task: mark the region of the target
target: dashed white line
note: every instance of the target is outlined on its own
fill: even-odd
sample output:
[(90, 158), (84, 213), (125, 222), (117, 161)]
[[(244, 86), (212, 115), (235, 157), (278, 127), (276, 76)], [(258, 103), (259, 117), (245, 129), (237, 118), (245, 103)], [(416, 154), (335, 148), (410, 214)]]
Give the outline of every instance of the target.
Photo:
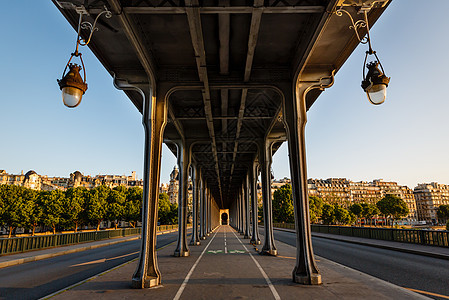
[(217, 235), (218, 231), (217, 229), (217, 231), (215, 234), (204, 249), (194, 264), (185, 278), (177, 293), (173, 299), (173, 300), (177, 300), (180, 299), (181, 296), (192, 274), (194, 270), (198, 264), (204, 254), (215, 237)]
[(236, 232), (232, 231), (234, 235), (241, 244), (246, 251), (250, 256), (254, 262), (265, 279), (273, 295), (276, 300), (280, 300), (281, 299), (274, 286), (269, 278), (263, 269), (257, 261), (253, 256), (248, 250), (247, 248), (238, 237), (235, 233)]

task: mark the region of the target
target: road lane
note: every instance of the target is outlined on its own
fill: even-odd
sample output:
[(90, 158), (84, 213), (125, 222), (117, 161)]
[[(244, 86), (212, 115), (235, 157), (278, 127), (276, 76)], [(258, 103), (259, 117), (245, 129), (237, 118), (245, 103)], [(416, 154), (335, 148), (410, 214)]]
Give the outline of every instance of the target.
[[(354, 244), (321, 238), (313, 237), (312, 241), (315, 254), (389, 282), (402, 287), (439, 294), (449, 297), (449, 262), (446, 260), (389, 250)], [(293, 246), (296, 245), (295, 237), (294, 233), (277, 230), (275, 230), (275, 239)]]
[[(131, 260), (137, 257), (140, 249), (140, 240), (136, 240), (108, 246), (60, 256), (48, 259), (23, 264), (0, 269), (0, 299), (38, 299), (112, 268)], [(157, 236), (157, 247), (159, 248), (177, 240), (177, 232), (166, 234)]]

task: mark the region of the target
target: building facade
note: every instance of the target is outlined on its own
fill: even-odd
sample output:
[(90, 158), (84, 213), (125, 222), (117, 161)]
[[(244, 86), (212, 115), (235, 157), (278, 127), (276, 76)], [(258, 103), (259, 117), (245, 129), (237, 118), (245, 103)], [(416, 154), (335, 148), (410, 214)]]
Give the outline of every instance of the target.
[(438, 207), (441, 205), (449, 205), (449, 185), (441, 184), (435, 182), (427, 183), (419, 184), (415, 187), (414, 192), (414, 196), (416, 200), (418, 218), (420, 221), (424, 221), (435, 224), (439, 222), (437, 214)]

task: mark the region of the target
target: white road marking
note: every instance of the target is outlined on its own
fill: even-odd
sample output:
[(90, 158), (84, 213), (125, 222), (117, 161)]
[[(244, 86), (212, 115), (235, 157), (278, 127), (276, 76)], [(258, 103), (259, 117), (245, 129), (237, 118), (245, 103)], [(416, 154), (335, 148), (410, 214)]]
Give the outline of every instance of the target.
[(281, 299), (279, 295), (276, 290), (271, 281), (260, 265), (257, 261), (238, 237), (235, 233), (236, 232), (232, 231), (234, 235), (238, 240), (246, 251), (250, 256), (254, 262), (265, 279), (273, 295), (276, 300), (280, 300)]
[(180, 299), (181, 296), (192, 274), (194, 270), (198, 264), (204, 254), (211, 243), (217, 234), (218, 232), (218, 230), (215, 234), (204, 249), (194, 264), (185, 278), (177, 293), (173, 299), (173, 300), (177, 300)]

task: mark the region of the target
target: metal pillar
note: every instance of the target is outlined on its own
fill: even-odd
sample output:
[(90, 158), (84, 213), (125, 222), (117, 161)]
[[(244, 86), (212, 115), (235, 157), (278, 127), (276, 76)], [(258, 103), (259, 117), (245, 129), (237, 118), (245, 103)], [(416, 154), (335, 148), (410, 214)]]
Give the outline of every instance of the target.
[(242, 213), (241, 206), (241, 196), (239, 192), (237, 200), (238, 202), (237, 201), (238, 206), (237, 207), (238, 217), (239, 221), (238, 228), (239, 233), (243, 232), (242, 231), (242, 216), (241, 211)]
[(271, 255), (277, 255), (277, 250), (274, 243), (273, 229), (272, 216), (272, 209), (271, 186), (271, 174), (272, 152), (271, 148), (272, 144), (266, 140), (261, 146), (260, 152), (261, 154), (260, 160), (261, 174), (262, 187), (263, 207), (264, 223), (265, 235), (264, 245), (260, 253), (260, 254)]
[(205, 210), (205, 231), (207, 236), (209, 236), (210, 235), (209, 224), (210, 215), (209, 214), (210, 196), (210, 192), (209, 188), (207, 188), (206, 193)]
[(250, 212), (249, 201), (248, 182), (248, 175), (244, 178), (243, 189), (242, 195), (243, 193), (244, 211), (245, 222), (244, 225), (244, 239), (248, 239), (251, 237), (250, 234)]
[(258, 164), (255, 160), (253, 164), (249, 170), (249, 187), (251, 199), (252, 211), (252, 235), (250, 243), (257, 245), (261, 243), (259, 235), (258, 222), (258, 209), (257, 186)]
[(204, 180), (201, 177), (200, 184), (201, 182), (200, 197), (200, 236), (199, 236), (201, 240), (205, 240), (206, 239), (205, 226), (205, 201), (206, 195), (205, 197), (206, 190), (205, 185), (206, 185)]
[(242, 191), (240, 190), (238, 199), (239, 203), (239, 232), (242, 236), (244, 233), (244, 227), (243, 210), (243, 206)]
[(192, 236), (191, 240), (189, 244), (192, 245), (200, 245), (200, 243), (198, 233), (198, 215), (199, 215), (198, 211), (200, 190), (199, 188), (200, 176), (200, 172), (196, 165), (192, 165), (192, 173), (193, 191), (192, 204), (193, 212), (192, 210), (193, 216), (193, 221)]
[(142, 118), (142, 122), (145, 134), (144, 155), (143, 182), (142, 217), (142, 233), (140, 255), (137, 267), (132, 278), (132, 287), (141, 289), (153, 287), (161, 284), (161, 277), (157, 262), (156, 245), (156, 236), (158, 204), (160, 171), (163, 129), (166, 123), (167, 107), (163, 96), (157, 97), (153, 94), (153, 90), (150, 88), (146, 94), (143, 90), (124, 81), (116, 79), (114, 74), (114, 86), (120, 90), (133, 90), (140, 93), (143, 101)]
[(182, 257), (189, 256), (190, 252), (187, 243), (187, 239), (186, 235), (187, 229), (187, 219), (188, 185), (188, 170), (190, 162), (190, 147), (182, 143), (177, 144), (178, 148), (178, 154), (179, 178), (178, 203), (178, 241), (174, 256), (178, 257)]
[[(292, 274), (293, 281), (299, 283), (313, 285), (317, 285), (322, 283), (321, 277), (314, 258), (311, 236), (308, 194), (305, 134), (305, 127), (307, 120), (307, 114), (306, 97), (308, 92), (313, 89), (318, 89), (323, 90), (331, 86), (334, 81), (334, 70), (329, 77), (322, 74), (313, 74), (313, 78), (321, 78), (316, 82), (307, 79), (303, 73), (303, 81), (308, 80), (308, 84), (302, 83), (294, 84), (293, 94), (284, 101), (284, 110), (285, 120), (288, 127), (288, 139), (290, 166), (292, 189), (292, 195), (294, 207), (297, 251), (296, 260), (296, 264)], [(327, 78), (331, 82), (326, 85), (321, 81)]]

